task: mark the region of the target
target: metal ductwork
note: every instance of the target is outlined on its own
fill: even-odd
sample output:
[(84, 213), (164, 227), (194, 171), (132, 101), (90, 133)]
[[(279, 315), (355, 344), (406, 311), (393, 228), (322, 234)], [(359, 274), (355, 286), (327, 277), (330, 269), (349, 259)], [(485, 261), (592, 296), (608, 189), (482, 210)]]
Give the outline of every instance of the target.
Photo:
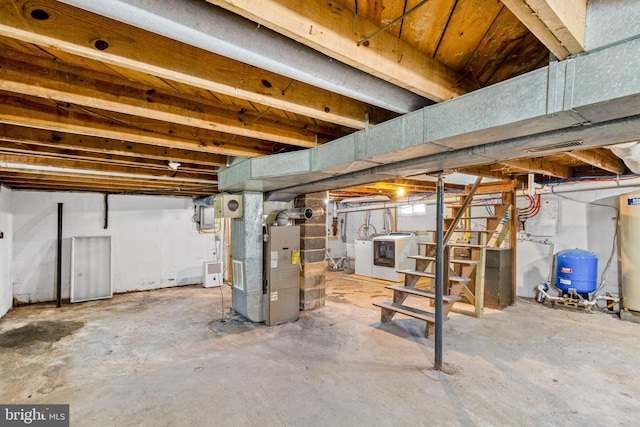
[(184, 0), (177, 2), (170, 0), (60, 0), (65, 3), (226, 57), (373, 105), (402, 114), (414, 111), (434, 102), (411, 92), (351, 67), (253, 22), (204, 1)]
[(299, 219), (306, 220), (310, 219), (314, 216), (322, 215), (323, 211), (322, 209), (315, 209), (307, 207), (302, 207), (304, 208), (288, 209), (271, 212), (267, 217), (266, 222), (267, 225), (276, 226), (284, 226), (289, 224), (289, 220)]

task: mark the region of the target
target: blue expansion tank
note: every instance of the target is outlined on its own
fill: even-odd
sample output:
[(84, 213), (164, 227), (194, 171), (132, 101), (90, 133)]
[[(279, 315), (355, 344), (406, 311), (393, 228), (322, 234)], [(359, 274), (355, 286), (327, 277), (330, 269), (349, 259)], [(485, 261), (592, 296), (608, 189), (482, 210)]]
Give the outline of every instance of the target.
[(566, 294), (570, 288), (575, 289), (575, 292), (584, 296), (596, 290), (597, 284), (597, 268), (598, 261), (597, 256), (593, 253), (585, 250), (577, 249), (570, 249), (556, 253), (555, 272), (555, 286)]

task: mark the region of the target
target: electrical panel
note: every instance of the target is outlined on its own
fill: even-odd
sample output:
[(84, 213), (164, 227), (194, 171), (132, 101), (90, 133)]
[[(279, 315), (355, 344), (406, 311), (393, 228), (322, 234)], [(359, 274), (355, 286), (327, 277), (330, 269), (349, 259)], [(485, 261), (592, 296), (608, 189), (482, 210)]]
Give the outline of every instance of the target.
[(214, 208), (213, 206), (199, 205), (198, 208), (198, 218), (197, 222), (199, 230), (213, 230), (216, 228)]
[(222, 194), (215, 197), (214, 205), (215, 211), (215, 216), (219, 218), (225, 217), (226, 218), (238, 218), (242, 217), (243, 213), (242, 199), (242, 195)]

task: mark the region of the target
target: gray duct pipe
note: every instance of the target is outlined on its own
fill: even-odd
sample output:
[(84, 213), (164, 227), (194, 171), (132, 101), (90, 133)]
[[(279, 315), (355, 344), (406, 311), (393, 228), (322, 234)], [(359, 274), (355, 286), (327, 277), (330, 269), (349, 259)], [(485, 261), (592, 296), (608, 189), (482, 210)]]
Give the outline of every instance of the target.
[(307, 207), (301, 208), (281, 210), (272, 212), (268, 215), (266, 221), (265, 221), (267, 225), (283, 226), (288, 224), (289, 220), (300, 219), (306, 220), (310, 219), (315, 215), (322, 215), (323, 211), (322, 209), (315, 209)]
[(171, 0), (61, 0), (61, 2), (149, 31), (178, 41), (318, 87), (392, 111), (404, 114), (434, 103), (427, 99), (351, 67), (253, 22), (204, 1), (184, 0), (178, 2)]

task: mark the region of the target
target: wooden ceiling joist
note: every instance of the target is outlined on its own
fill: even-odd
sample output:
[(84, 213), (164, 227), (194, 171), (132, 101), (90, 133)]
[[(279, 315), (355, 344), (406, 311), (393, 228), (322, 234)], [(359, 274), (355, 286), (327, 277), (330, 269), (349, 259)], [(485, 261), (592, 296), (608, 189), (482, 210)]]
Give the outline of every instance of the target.
[(303, 2), (295, 0), (263, 0), (259, 2), (252, 0), (206, 0), (274, 30), (340, 61), (435, 101), (447, 100), (465, 93), (468, 89), (459, 75), (439, 62), (388, 32), (384, 31), (358, 45), (358, 41), (375, 33), (380, 28), (337, 3), (324, 0), (307, 0)]
[(127, 80), (90, 72), (53, 61), (34, 57), (20, 58), (31, 62), (18, 61), (9, 56), (19, 56), (6, 51), (0, 58), (0, 85), (5, 91), (53, 100), (66, 103), (105, 110), (119, 111), (123, 113), (176, 124), (287, 144), (307, 148), (313, 147), (316, 143), (314, 134), (309, 131), (306, 135), (298, 128), (282, 123), (276, 125), (264, 119), (259, 120), (254, 116), (247, 115), (244, 122), (238, 119), (238, 112), (232, 112), (198, 100), (161, 93), (150, 87), (140, 87)]
[(149, 159), (167, 162), (172, 161), (188, 164), (196, 164), (206, 167), (213, 168), (226, 165), (226, 156), (217, 154), (140, 144), (127, 141), (82, 135), (77, 135), (44, 129), (37, 129), (0, 123), (0, 139), (3, 143), (2, 147), (17, 149), (24, 145), (35, 146), (36, 151), (45, 150), (49, 148), (53, 150), (68, 150), (91, 153), (108, 158), (119, 157), (128, 158), (138, 162), (145, 159)]
[(500, 161), (500, 164), (519, 169), (524, 171), (537, 173), (550, 176), (562, 178), (570, 178), (572, 175), (569, 167), (551, 162), (543, 158), (533, 158), (529, 159), (507, 160)]
[(623, 161), (608, 149), (604, 148), (595, 148), (597, 149), (579, 150), (565, 153), (566, 155), (596, 167), (610, 172), (616, 174), (624, 174), (626, 169)]
[[(143, 168), (159, 170), (165, 170), (169, 168), (167, 160), (157, 160), (142, 158), (136, 159), (132, 157), (120, 156), (111, 155), (107, 157), (96, 153), (71, 150), (62, 150), (55, 148), (44, 146), (39, 146), (28, 144), (15, 144), (0, 140), (0, 154), (27, 155), (42, 157), (50, 159), (72, 160), (92, 162), (102, 164), (126, 166), (136, 168)], [(212, 167), (176, 162), (180, 164), (180, 171), (195, 173), (202, 175), (217, 175), (216, 169)]]
[(118, 183), (114, 184), (106, 182), (69, 183), (61, 182), (53, 182), (40, 179), (18, 178), (7, 177), (0, 175), (0, 181), (10, 188), (22, 190), (49, 191), (69, 191), (88, 192), (134, 194), (154, 194), (172, 196), (208, 196), (216, 193), (218, 188), (206, 187), (188, 188), (164, 186), (165, 187), (153, 187), (142, 184), (137, 184), (125, 185)]
[(172, 124), (138, 117), (129, 116), (112, 111), (106, 112), (98, 109), (66, 104), (58, 104), (52, 101), (16, 96), (0, 92), (0, 122), (14, 125), (46, 129), (83, 135), (116, 139), (164, 147), (235, 156), (251, 157), (269, 154), (267, 142), (213, 131)]
[[(346, 102), (343, 97), (279, 75), (272, 73), (141, 30), (52, 0), (15, 0), (0, 4), (0, 35), (37, 45), (55, 58), (58, 51), (103, 62), (107, 67), (111, 66), (162, 79), (177, 82), (228, 96), (245, 100), (357, 129), (364, 128), (366, 114), (373, 124), (389, 116), (384, 111), (353, 100)], [(46, 20), (33, 18), (44, 14), (31, 14), (35, 10), (46, 12)]]
[(102, 175), (82, 173), (82, 171), (75, 171), (63, 172), (51, 170), (37, 170), (2, 166), (0, 169), (0, 182), (7, 183), (18, 180), (28, 180), (32, 182), (37, 182), (44, 186), (53, 183), (58, 183), (63, 184), (66, 182), (72, 183), (78, 187), (82, 186), (88, 190), (92, 188), (92, 185), (103, 184), (107, 184), (124, 188), (139, 188), (143, 187), (152, 188), (181, 188), (185, 189), (192, 188), (217, 188), (217, 181), (192, 182), (176, 180), (171, 180), (171, 178), (146, 176), (142, 177), (127, 177), (115, 175)]
[(85, 170), (94, 172), (128, 174), (144, 175), (171, 178), (177, 180), (189, 180), (208, 181), (215, 182), (211, 176), (204, 177), (196, 173), (187, 172), (180, 167), (174, 171), (167, 164), (162, 167), (155, 165), (151, 167), (145, 167), (142, 163), (135, 166), (126, 166), (98, 161), (80, 160), (65, 158), (61, 158), (48, 155), (30, 155), (0, 152), (0, 162), (10, 164), (59, 168), (73, 170)]
[(587, 0), (501, 0), (527, 27), (558, 59), (562, 60), (570, 55), (582, 52), (584, 48), (587, 5)]

